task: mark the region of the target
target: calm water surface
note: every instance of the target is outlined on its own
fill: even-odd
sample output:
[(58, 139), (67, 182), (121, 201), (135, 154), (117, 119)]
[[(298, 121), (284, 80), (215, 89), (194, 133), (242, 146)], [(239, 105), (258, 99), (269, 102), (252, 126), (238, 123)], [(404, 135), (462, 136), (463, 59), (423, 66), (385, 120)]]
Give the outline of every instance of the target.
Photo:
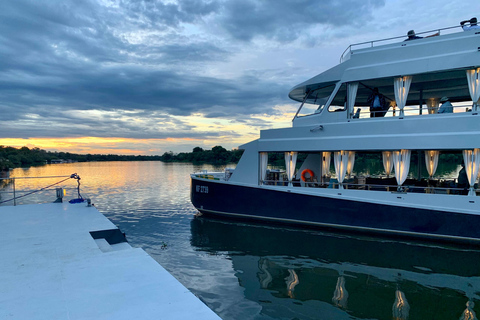
[[(189, 200), (189, 173), (205, 169), (224, 169), (188, 164), (169, 164), (158, 162), (100, 162), (48, 165), (36, 168), (13, 170), (12, 177), (66, 175), (77, 172), (81, 177), (82, 196), (91, 198), (97, 208), (123, 231), (132, 246), (143, 248), (166, 269), (224, 319), (474, 319), (467, 317), (473, 312), (480, 315), (480, 250), (435, 244), (424, 244), (306, 230), (198, 218), (194, 218), (195, 210)], [(40, 188), (62, 179), (53, 178), (38, 180), (17, 180), (16, 189)], [(48, 191), (18, 201), (24, 203), (54, 200), (55, 191)], [(76, 182), (71, 180), (61, 185), (75, 188)], [(75, 190), (68, 190), (67, 198), (76, 198)], [(3, 194), (1, 199), (6, 200), (9, 195)]]

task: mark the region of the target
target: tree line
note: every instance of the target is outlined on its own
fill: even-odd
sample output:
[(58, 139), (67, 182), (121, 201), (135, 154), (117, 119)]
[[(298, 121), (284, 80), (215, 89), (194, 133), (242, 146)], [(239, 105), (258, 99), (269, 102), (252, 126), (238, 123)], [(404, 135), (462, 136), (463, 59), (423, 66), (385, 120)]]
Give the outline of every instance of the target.
[(32, 148), (24, 147), (18, 148), (6, 146), (0, 146), (0, 170), (8, 170), (9, 168), (26, 167), (54, 163), (59, 160), (67, 162), (113, 161), (153, 161), (209, 163), (215, 164), (236, 163), (243, 152), (238, 150), (229, 151), (220, 146), (216, 146), (209, 150), (205, 150), (199, 147), (195, 147), (192, 152), (185, 152), (174, 154), (172, 151), (166, 152), (162, 155), (126, 155), (104, 154), (78, 154), (67, 152), (48, 151), (37, 148)]
[(244, 152), (241, 150), (227, 150), (221, 146), (216, 146), (209, 150), (205, 150), (200, 147), (195, 147), (192, 152), (185, 152), (174, 154), (171, 150), (170, 152), (166, 152), (162, 155), (160, 160), (166, 162), (181, 162), (204, 163), (218, 164), (237, 163)]

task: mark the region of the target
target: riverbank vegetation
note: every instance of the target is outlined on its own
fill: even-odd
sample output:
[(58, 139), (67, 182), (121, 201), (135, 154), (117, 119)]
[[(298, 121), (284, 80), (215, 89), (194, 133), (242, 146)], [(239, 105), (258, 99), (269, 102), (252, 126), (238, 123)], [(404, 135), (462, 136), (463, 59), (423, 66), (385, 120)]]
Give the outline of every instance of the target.
[(182, 162), (203, 163), (220, 164), (233, 163), (237, 163), (244, 151), (239, 150), (235, 150), (229, 151), (224, 148), (220, 146), (216, 146), (209, 150), (205, 150), (199, 147), (195, 147), (192, 152), (184, 152), (176, 154), (170, 151), (165, 153), (161, 156), (161, 161), (168, 162)]
[(18, 148), (6, 146), (0, 146), (0, 170), (4, 170), (9, 168), (26, 167), (34, 166), (53, 163), (78, 162), (101, 161), (149, 161), (182, 162), (207, 163), (217, 164), (237, 163), (243, 152), (238, 150), (229, 151), (220, 146), (216, 146), (209, 150), (205, 150), (199, 147), (195, 147), (192, 152), (184, 152), (176, 154), (172, 152), (166, 152), (162, 155), (126, 155), (104, 154), (78, 154), (66, 152), (53, 152), (44, 150), (37, 148), (30, 148), (26, 147)]

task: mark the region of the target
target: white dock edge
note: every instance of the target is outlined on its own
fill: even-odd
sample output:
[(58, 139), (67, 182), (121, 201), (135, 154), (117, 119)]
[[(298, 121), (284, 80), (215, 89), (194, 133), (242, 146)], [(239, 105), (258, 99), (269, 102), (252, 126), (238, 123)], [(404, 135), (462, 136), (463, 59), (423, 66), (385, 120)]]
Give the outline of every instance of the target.
[(90, 232), (117, 228), (94, 207), (88, 207), (84, 204), (43, 204), (0, 207), (0, 319), (70, 319), (183, 319), (221, 319), (181, 284), (142, 249), (130, 247), (126, 242), (111, 246), (106, 240), (93, 238)]

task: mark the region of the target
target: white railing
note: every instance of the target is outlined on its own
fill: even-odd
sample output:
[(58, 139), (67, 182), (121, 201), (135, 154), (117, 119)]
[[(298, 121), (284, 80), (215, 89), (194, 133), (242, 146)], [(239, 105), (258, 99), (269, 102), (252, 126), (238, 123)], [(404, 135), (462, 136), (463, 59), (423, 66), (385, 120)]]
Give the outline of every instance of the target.
[[(405, 35), (397, 36), (389, 38), (375, 40), (358, 43), (352, 44), (345, 49), (340, 58), (340, 63), (344, 62), (354, 49), (360, 49), (364, 48), (373, 47), (377, 45), (382, 45), (391, 43), (396, 42), (399, 40), (404, 40), (408, 37)], [(452, 31), (450, 30), (461, 28), (459, 24), (458, 26), (447, 27), (433, 30), (416, 33), (416, 35), (423, 36), (427, 36), (433, 33), (440, 33), (447, 30)]]
[[(376, 113), (380, 117), (399, 117), (400, 112), (399, 108), (395, 108), (391, 107), (386, 111), (370, 111), (368, 107), (361, 106), (363, 107), (354, 107), (354, 115), (356, 115), (351, 118), (357, 119), (374, 118)], [(405, 106), (403, 110), (404, 110), (404, 116), (416, 116), (421, 115), (426, 116), (438, 113), (438, 108), (429, 110), (427, 106), (424, 105), (423, 107), (417, 106)], [(453, 113), (461, 113), (472, 112), (472, 104), (463, 104), (459, 105), (453, 105)], [(360, 108), (360, 112), (356, 111)]]
[[(48, 190), (51, 191), (55, 186), (56, 195), (55, 202), (61, 202), (66, 190), (76, 190), (78, 194), (80, 198), (80, 177), (76, 174), (66, 176), (53, 176), (31, 177), (12, 177), (0, 178), (0, 205), (12, 203), (15, 207), (17, 204), (17, 200), (24, 197)], [(63, 179), (54, 183), (50, 183), (38, 189), (18, 189), (18, 185), (17, 180), (28, 180), (31, 179)], [(56, 187), (56, 186), (71, 179), (75, 179), (77, 184), (75, 187), (66, 187), (64, 186), (60, 188)], [(7, 197), (3, 196), (7, 195)]]

